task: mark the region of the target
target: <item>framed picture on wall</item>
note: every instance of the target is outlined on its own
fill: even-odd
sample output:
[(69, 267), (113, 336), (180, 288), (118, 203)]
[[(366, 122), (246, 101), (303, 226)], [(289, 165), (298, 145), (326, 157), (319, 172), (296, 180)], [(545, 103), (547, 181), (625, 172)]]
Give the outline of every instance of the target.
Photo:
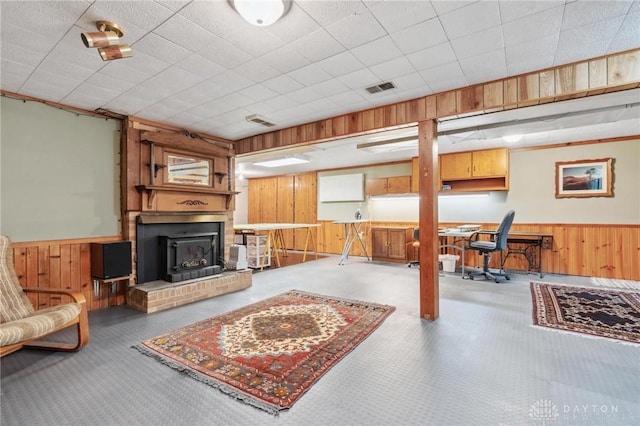
[(556, 186), (555, 198), (582, 197), (609, 197), (613, 196), (612, 182), (613, 178), (612, 169), (613, 158), (605, 158), (607, 159), (589, 160), (582, 160), (566, 162), (556, 162), (556, 174), (555, 178)]

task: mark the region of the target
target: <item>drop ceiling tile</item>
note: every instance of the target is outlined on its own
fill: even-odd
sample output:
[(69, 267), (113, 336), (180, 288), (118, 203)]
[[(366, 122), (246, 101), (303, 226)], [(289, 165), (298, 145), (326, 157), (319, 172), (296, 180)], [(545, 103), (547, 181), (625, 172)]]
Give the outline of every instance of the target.
[[(464, 81), (464, 74), (461, 69), (458, 62), (456, 61), (442, 65), (419, 71), (419, 73), (427, 84), (436, 92), (442, 91), (443, 84), (440, 82), (457, 81)], [(463, 87), (467, 85), (466, 83), (457, 87)], [(448, 88), (448, 83), (443, 86)]]
[(73, 90), (77, 85), (76, 80), (68, 78), (58, 73), (49, 73), (36, 69), (29, 77), (21, 87), (18, 93), (54, 102), (59, 102)]
[(559, 32), (562, 24), (562, 15), (563, 7), (558, 7), (545, 10), (536, 14), (526, 16), (512, 21), (503, 25), (502, 29), (503, 31), (505, 45), (516, 45), (527, 42), (534, 39), (543, 38)]
[(262, 28), (266, 31), (275, 36), (284, 43), (289, 43), (298, 40), (319, 29), (320, 29), (320, 25), (307, 14), (296, 2), (292, 2), (292, 6), (289, 12), (282, 18), (273, 25)]
[(431, 93), (431, 91), (424, 81), (421, 75), (417, 72), (413, 72), (393, 79), (394, 84), (396, 88), (398, 94), (405, 93), (413, 92), (412, 98), (422, 97)]
[(614, 37), (624, 18), (623, 15), (615, 18), (603, 21), (594, 22), (586, 25), (561, 32), (554, 64), (555, 65), (568, 63), (604, 55), (610, 42)]
[(557, 8), (556, 13), (562, 16), (566, 0), (547, 0), (543, 1), (535, 0), (521, 0), (517, 1), (503, 1), (499, 3), (500, 15), (504, 24), (530, 15), (534, 15), (545, 10), (553, 8)]
[(347, 87), (336, 78), (331, 79), (308, 87), (318, 93), (322, 94), (326, 97), (332, 96), (339, 93), (342, 93), (349, 90)]
[(261, 60), (268, 65), (278, 70), (284, 74), (309, 64), (311, 62), (301, 54), (291, 45), (286, 45), (266, 55), (260, 57)]
[(79, 66), (73, 63), (68, 62), (61, 58), (50, 55), (39, 65), (39, 70), (52, 75), (59, 74), (61, 69), (65, 69), (64, 76), (65, 78), (71, 81), (81, 82), (87, 79), (96, 72), (96, 70)]
[(369, 11), (363, 11), (358, 14), (351, 15), (326, 27), (327, 31), (341, 44), (348, 49), (356, 47), (384, 36), (388, 34)]
[(286, 74), (298, 82), (305, 86), (310, 86), (327, 80), (333, 77), (318, 65), (314, 64), (310, 64), (293, 71)]
[(452, 75), (440, 80), (430, 82), (429, 85), (433, 90), (434, 93), (438, 93), (453, 90), (457, 88), (464, 87), (469, 84), (463, 76), (454, 76)]
[(507, 77), (507, 69), (504, 49), (500, 48), (495, 50), (459, 60), (460, 66), (469, 84), (476, 84)]
[(255, 114), (258, 114), (264, 117), (268, 117), (270, 113), (277, 111), (277, 108), (269, 104), (262, 102), (256, 102), (258, 103), (251, 104), (246, 106), (247, 110), (254, 111)]
[(525, 42), (518, 45), (506, 46), (505, 53), (508, 75), (517, 75), (529, 72), (532, 70), (544, 69), (552, 66), (558, 42), (559, 35), (555, 34), (550, 36)]
[(345, 51), (338, 54), (322, 60), (318, 62), (318, 65), (328, 73), (334, 77), (337, 77), (366, 68), (350, 51)]
[(143, 83), (145, 87), (151, 90), (163, 91), (172, 94), (180, 92), (194, 86), (205, 79), (180, 68), (175, 67), (171, 67), (157, 74)]
[(236, 91), (246, 88), (254, 84), (254, 82), (230, 70), (221, 74), (217, 79), (229, 92)]
[(128, 61), (133, 58), (115, 61), (110, 62), (98, 72), (98, 75), (102, 75), (121, 81), (126, 85), (134, 85), (139, 84), (151, 77), (149, 73), (140, 70), (136, 67), (128, 65), (133, 63)]
[(299, 105), (315, 100), (322, 98), (323, 96), (322, 94), (315, 92), (312, 88), (306, 87), (297, 90), (286, 94), (287, 97), (295, 102)]
[(175, 12), (181, 9), (185, 6), (190, 3), (191, 0), (153, 0), (155, 1), (164, 7), (170, 10)]
[(211, 44), (198, 52), (202, 56), (228, 68), (233, 68), (249, 61), (252, 59), (251, 55), (243, 51), (238, 49), (230, 43), (220, 37), (212, 39)]
[(227, 70), (225, 67), (198, 54), (193, 54), (176, 63), (175, 66), (186, 70), (192, 73), (200, 76), (206, 79), (214, 77)]
[(430, 2), (414, 1), (381, 1), (369, 7), (371, 12), (382, 25), (388, 33), (392, 33), (402, 29), (436, 17), (436, 12)]
[[(121, 25), (135, 16), (135, 25), (148, 31), (152, 30), (169, 18), (174, 12), (160, 4), (152, 1), (127, 1), (107, 0), (105, 1), (96, 1), (90, 6), (85, 15), (95, 17), (94, 21), (101, 20), (108, 20)], [(125, 25), (125, 37), (127, 29)]]
[(180, 61), (186, 58), (192, 54), (192, 52), (162, 37), (153, 33), (149, 33), (141, 39), (131, 46), (134, 52), (134, 57), (136, 53), (143, 53), (168, 64), (172, 64)]
[(382, 81), (389, 81), (401, 76), (414, 73), (416, 72), (416, 70), (406, 57), (403, 56), (368, 68)]
[(196, 52), (206, 47), (215, 36), (210, 32), (204, 29), (198, 25), (179, 14), (175, 14), (152, 31), (157, 35), (176, 44), (189, 51)]
[[(5, 75), (12, 74), (16, 77), (20, 77), (24, 81), (33, 73), (36, 68), (27, 64), (19, 62), (13, 61), (10, 59), (3, 57), (0, 63), (0, 69), (2, 72), (2, 78), (4, 79)], [(3, 85), (4, 90), (4, 81), (2, 81)], [(4, 50), (3, 53), (4, 56)]]
[[(3, 22), (0, 28), (2, 38), (0, 41), (2, 49), (12, 45), (24, 48), (33, 52), (40, 53), (44, 57), (55, 45), (59, 39), (45, 36), (34, 32), (28, 31), (11, 23), (7, 23)], [(0, 2), (3, 8), (5, 3)]]
[(265, 30), (264, 28), (248, 24), (241, 27), (236, 31), (226, 35), (224, 38), (237, 48), (248, 53), (254, 57), (258, 57), (278, 49), (285, 44), (279, 38)]
[(266, 64), (261, 59), (255, 59), (238, 66), (233, 71), (254, 82), (262, 82), (280, 75), (280, 72), (272, 67)]
[(285, 95), (282, 95), (269, 99), (264, 102), (275, 107), (278, 111), (294, 107), (297, 103)]
[(256, 84), (238, 91), (241, 95), (245, 96), (253, 101), (261, 101), (279, 96), (280, 95), (276, 92), (261, 84)]
[(129, 68), (136, 69), (145, 74), (149, 77), (158, 73), (169, 67), (171, 65), (145, 53), (134, 49), (132, 57), (113, 61), (109, 61), (108, 66), (109, 67), (114, 64), (121, 65), (125, 64)]
[(321, 25), (325, 27), (345, 18), (351, 15), (356, 14), (366, 8), (364, 7), (366, 6), (359, 1), (343, 1), (339, 2), (335, 1), (301, 1), (296, 4), (305, 11), (310, 17)]
[(250, 25), (234, 11), (226, 1), (193, 1), (179, 11), (179, 14), (196, 23), (203, 28), (220, 37), (222, 37), (235, 31), (240, 27), (246, 25)]
[(0, 49), (2, 56), (3, 61), (8, 60), (16, 63), (20, 63), (26, 65), (30, 67), (36, 67), (42, 60), (44, 56), (42, 53), (35, 52), (18, 46), (14, 44), (9, 44), (7, 45), (3, 45)]
[(352, 89), (360, 89), (364, 91), (365, 88), (375, 84), (381, 83), (380, 79), (368, 69), (363, 69), (338, 77), (339, 80), (348, 87)]
[(354, 56), (363, 64), (367, 66), (371, 66), (397, 58), (404, 55), (389, 36), (385, 36), (378, 39), (357, 47), (351, 50)]
[(290, 77), (286, 75), (281, 75), (263, 82), (263, 84), (270, 89), (280, 94), (285, 94), (301, 88), (304, 86), (294, 80)]
[[(9, 92), (18, 93), (21, 87), (26, 80), (26, 76), (22, 74), (18, 74), (14, 73), (12, 69), (7, 69), (3, 68), (1, 80), (2, 80), (2, 89)], [(4, 64), (1, 65), (4, 67)]]
[(445, 31), (449, 39), (454, 39), (500, 25), (500, 14), (498, 4), (495, 0), (488, 2), (477, 2), (445, 14), (440, 16), (440, 20)]
[(2, 26), (11, 23), (30, 28), (33, 32), (46, 37), (55, 42), (64, 36), (68, 29), (77, 19), (80, 14), (89, 7), (90, 3), (85, 1), (67, 2), (59, 1), (37, 2), (15, 1), (1, 1), (2, 10), (1, 17)]
[(459, 38), (451, 41), (452, 46), (458, 59), (468, 58), (471, 57), (500, 48), (504, 48), (503, 33), (502, 29), (499, 25), (495, 27), (465, 36)]
[(478, 0), (471, 0), (469, 1), (432, 1), (432, 5), (439, 16), (449, 13), (453, 11), (467, 6), (476, 2)]
[(291, 43), (291, 46), (299, 53), (311, 61), (316, 62), (345, 51), (345, 48), (339, 43), (324, 29), (319, 29)]
[(447, 42), (409, 54), (407, 57), (417, 70), (422, 70), (449, 63), (456, 60), (456, 56), (453, 50), (451, 43)]
[(106, 104), (120, 94), (118, 91), (111, 90), (84, 82), (70, 93), (70, 94), (63, 99), (63, 103), (66, 104), (76, 106), (83, 105), (83, 108), (87, 108), (86, 105), (92, 105), (91, 111)]
[[(625, 15), (630, 8), (631, 2), (625, 1), (595, 1), (581, 1), (569, 2), (565, 7), (562, 25), (562, 31), (584, 26), (587, 24), (593, 23)], [(616, 20), (609, 20), (610, 24), (616, 22)]]
[(434, 46), (438, 45), (444, 42), (448, 41), (439, 19), (432, 19), (391, 34), (391, 37), (394, 42), (403, 53), (408, 54)]

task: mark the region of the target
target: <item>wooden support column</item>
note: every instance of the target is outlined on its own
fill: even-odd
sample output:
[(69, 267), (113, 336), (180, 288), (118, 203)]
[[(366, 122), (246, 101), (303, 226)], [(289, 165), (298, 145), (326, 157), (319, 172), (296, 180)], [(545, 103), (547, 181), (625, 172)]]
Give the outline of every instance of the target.
[(437, 122), (434, 120), (420, 121), (418, 126), (419, 144), (418, 164), (419, 170), (419, 192), (420, 196), (419, 207), (419, 234), (420, 248), (419, 252), (420, 268), (420, 317), (429, 320), (436, 320), (439, 315), (439, 267), (438, 258), (439, 248), (438, 225), (438, 157), (437, 134)]

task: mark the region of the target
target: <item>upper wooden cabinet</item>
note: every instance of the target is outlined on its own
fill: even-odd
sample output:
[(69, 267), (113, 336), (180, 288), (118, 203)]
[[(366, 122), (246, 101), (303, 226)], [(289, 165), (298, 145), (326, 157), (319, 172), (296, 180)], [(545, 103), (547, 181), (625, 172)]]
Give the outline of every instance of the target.
[(366, 195), (372, 196), (376, 195), (397, 194), (407, 193), (411, 192), (411, 176), (398, 176), (394, 177), (376, 178), (367, 179), (366, 182), (365, 189)]
[(509, 190), (509, 154), (506, 148), (493, 149), (439, 155), (439, 163), (441, 188), (442, 192), (456, 192), (502, 190)]

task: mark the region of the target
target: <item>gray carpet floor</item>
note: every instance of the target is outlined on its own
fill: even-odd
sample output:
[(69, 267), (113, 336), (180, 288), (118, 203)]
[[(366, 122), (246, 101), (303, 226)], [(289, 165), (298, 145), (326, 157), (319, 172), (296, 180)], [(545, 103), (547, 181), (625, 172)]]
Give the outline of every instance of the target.
[[(532, 308), (529, 281), (539, 281), (589, 285), (586, 277), (515, 275), (505, 283), (462, 280), (459, 275), (448, 274), (440, 279), (440, 318), (432, 323), (419, 319), (419, 269), (350, 257), (344, 266), (338, 266), (338, 256), (253, 274), (253, 287), (239, 292), (153, 314), (144, 314), (124, 306), (90, 312), (91, 341), (81, 352), (69, 354), (22, 350), (1, 359), (1, 425), (14, 425), (518, 425), (640, 425), (640, 346), (532, 326)], [(131, 348), (140, 341), (291, 289), (394, 305), (397, 309), (376, 331), (322, 377), (291, 409), (275, 417), (234, 399)]]

